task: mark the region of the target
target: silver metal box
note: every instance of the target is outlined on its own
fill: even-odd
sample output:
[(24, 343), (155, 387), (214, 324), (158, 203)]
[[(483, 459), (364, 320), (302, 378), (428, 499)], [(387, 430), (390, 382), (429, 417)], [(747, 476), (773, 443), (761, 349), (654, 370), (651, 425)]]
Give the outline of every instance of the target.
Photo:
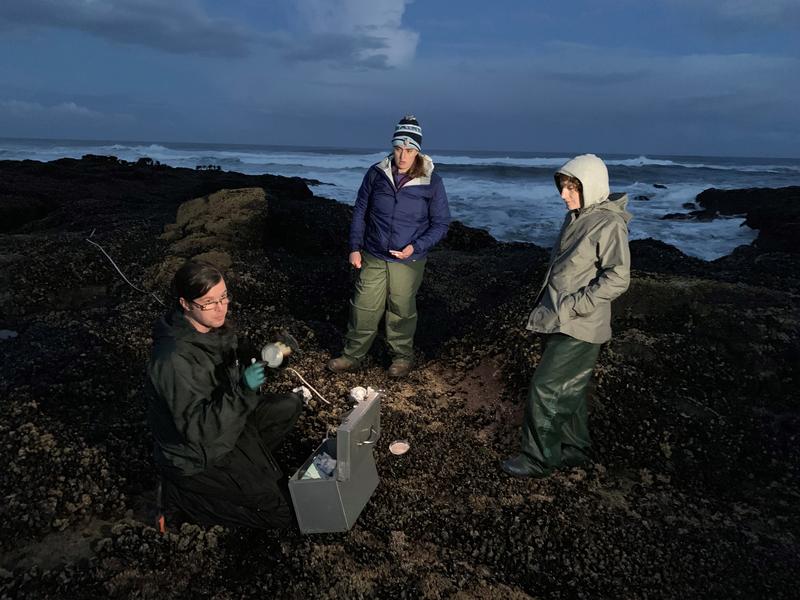
[[(322, 533), (347, 531), (352, 527), (379, 483), (373, 452), (374, 445), (380, 435), (380, 403), (382, 392), (374, 392), (345, 415), (334, 436), (324, 440), (289, 480), (288, 485), (301, 533)], [(330, 478), (311, 479), (303, 477), (316, 456), (324, 451), (337, 461), (335, 470)]]

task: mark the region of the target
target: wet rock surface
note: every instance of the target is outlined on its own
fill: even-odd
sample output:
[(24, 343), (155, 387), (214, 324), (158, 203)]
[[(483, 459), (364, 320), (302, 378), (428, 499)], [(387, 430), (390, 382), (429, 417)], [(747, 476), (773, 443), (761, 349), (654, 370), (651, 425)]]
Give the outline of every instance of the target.
[(800, 252), (800, 246), (797, 242), (800, 232), (800, 185), (781, 188), (755, 188), (731, 190), (707, 189), (696, 196), (696, 203), (702, 208), (688, 213), (672, 213), (664, 216), (663, 219), (687, 219), (701, 221), (709, 221), (722, 216), (746, 216), (745, 225), (760, 232), (753, 245), (763, 251), (796, 253)]
[[(0, 454), (5, 468), (0, 472), (0, 597), (7, 598), (404, 598), (795, 598), (800, 565), (800, 460), (798, 395), (798, 264), (793, 255), (752, 245), (714, 262), (699, 261), (653, 239), (631, 242), (634, 273), (630, 291), (614, 303), (614, 339), (602, 349), (590, 403), (595, 462), (588, 468), (564, 470), (543, 481), (514, 480), (500, 473), (499, 461), (515, 452), (527, 383), (540, 358), (542, 340), (523, 329), (546, 267), (548, 252), (529, 244), (499, 244), (482, 232), (458, 225), (430, 258), (419, 298), (418, 366), (405, 381), (387, 378), (388, 355), (380, 338), (363, 371), (335, 376), (325, 370), (326, 361), (340, 351), (353, 278), (345, 259), (350, 208), (312, 195), (301, 181), (207, 170), (196, 171), (93, 157), (80, 161), (0, 163), (0, 206), (8, 195), (44, 203), (48, 210), (0, 237), (0, 328), (19, 334), (0, 340)], [(262, 188), (267, 206), (260, 242), (228, 242), (235, 316), (245, 348), (256, 349), (286, 328), (304, 348), (292, 365), (334, 405), (313, 399), (277, 457), (289, 474), (300, 465), (347, 408), (346, 393), (358, 384), (385, 388), (381, 437), (375, 452), (381, 484), (350, 533), (307, 536), (294, 531), (232, 531), (170, 522), (165, 536), (153, 529), (154, 471), (142, 389), (152, 322), (163, 310), (153, 296), (130, 289), (98, 249), (85, 241), (91, 232), (130, 280), (166, 301), (165, 281), (155, 276), (171, 255), (169, 233), (182, 203), (221, 191)], [(412, 448), (401, 457), (389, 453), (389, 441), (406, 438)], [(269, 385), (285, 392), (298, 383), (283, 371)]]
[(661, 220), (707, 222), (720, 218), (739, 216), (745, 218), (743, 225), (759, 231), (752, 247), (760, 252), (797, 254), (800, 250), (797, 240), (800, 235), (800, 185), (781, 188), (758, 188), (723, 190), (709, 188), (696, 196), (695, 202), (685, 203), (681, 206), (689, 212), (675, 212), (662, 215)]

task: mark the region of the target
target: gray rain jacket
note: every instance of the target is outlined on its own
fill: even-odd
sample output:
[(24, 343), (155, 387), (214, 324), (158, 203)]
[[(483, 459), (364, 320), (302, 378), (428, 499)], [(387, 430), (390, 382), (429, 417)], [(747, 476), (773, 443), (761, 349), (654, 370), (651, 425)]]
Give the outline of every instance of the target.
[(602, 343), (611, 339), (610, 302), (628, 289), (630, 278), (630, 261), (627, 224), (632, 215), (626, 210), (627, 194), (610, 194), (607, 167), (596, 155), (588, 154), (572, 159), (556, 172), (556, 180), (561, 173), (575, 177), (581, 181), (583, 188), (583, 205), (580, 210), (567, 213), (559, 238), (553, 249), (545, 280), (527, 324), (529, 330), (544, 333), (562, 333), (589, 343)]

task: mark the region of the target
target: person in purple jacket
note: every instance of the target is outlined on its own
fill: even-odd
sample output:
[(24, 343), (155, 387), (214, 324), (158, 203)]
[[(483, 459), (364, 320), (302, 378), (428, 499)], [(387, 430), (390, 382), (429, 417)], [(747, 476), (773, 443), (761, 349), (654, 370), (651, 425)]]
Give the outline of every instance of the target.
[(386, 339), (393, 358), (387, 374), (393, 377), (405, 377), (413, 366), (413, 342), (417, 321), (416, 295), (421, 283), (429, 250), (445, 236), (451, 221), (447, 197), (441, 177), (435, 173), (432, 160), (421, 152), (422, 131), (416, 117), (409, 115), (402, 118), (396, 126), (392, 140), (393, 152), (368, 170), (357, 194), (350, 231), (350, 247), (349, 262), (359, 273), (352, 301), (343, 355), (328, 362), (328, 368), (334, 372), (350, 371), (360, 367), (376, 336), (381, 318), (385, 315)]

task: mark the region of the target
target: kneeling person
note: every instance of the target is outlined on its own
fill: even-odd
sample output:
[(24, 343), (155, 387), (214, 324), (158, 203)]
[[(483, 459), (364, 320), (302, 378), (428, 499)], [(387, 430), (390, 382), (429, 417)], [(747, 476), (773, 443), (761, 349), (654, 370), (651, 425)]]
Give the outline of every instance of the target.
[(154, 324), (154, 348), (148, 367), (149, 419), (154, 435), (156, 463), (162, 475), (163, 499), (166, 505), (179, 509), (188, 520), (206, 525), (217, 524), (232, 527), (268, 528), (289, 526), (293, 517), (285, 492), (277, 483), (283, 476), (272, 455), (297, 420), (303, 405), (300, 395), (260, 394), (258, 390), (265, 380), (264, 363), (257, 363), (240, 370), (237, 358), (237, 336), (226, 318), (230, 296), (221, 272), (210, 264), (189, 261), (178, 270), (173, 281), (176, 306)]

